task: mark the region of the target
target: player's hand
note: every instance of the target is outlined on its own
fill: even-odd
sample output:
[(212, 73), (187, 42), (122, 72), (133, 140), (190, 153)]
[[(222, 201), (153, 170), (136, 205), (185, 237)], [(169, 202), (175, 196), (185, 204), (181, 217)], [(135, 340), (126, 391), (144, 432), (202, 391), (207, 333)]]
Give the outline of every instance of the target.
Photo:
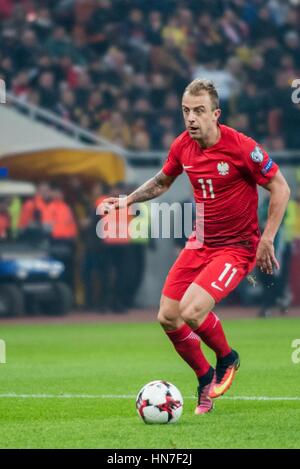
[(268, 239), (263, 236), (262, 237), (259, 243), (256, 255), (256, 262), (259, 269), (263, 272), (269, 274), (273, 274), (273, 265), (277, 269), (281, 268), (280, 267), (275, 255), (274, 245), (272, 240)]
[(97, 207), (97, 214), (100, 215), (105, 215), (109, 213), (110, 211), (126, 207), (127, 205), (127, 197), (109, 197), (105, 199), (104, 199), (101, 204)]

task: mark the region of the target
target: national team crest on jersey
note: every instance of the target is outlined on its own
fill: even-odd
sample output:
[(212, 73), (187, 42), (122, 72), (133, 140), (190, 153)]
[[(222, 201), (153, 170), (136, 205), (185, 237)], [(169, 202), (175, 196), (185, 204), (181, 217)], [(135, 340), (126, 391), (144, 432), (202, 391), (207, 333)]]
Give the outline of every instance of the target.
[(223, 175), (228, 175), (229, 173), (229, 167), (228, 163), (222, 161), (218, 163), (217, 167), (219, 174), (225, 176)]
[(263, 160), (264, 156), (262, 151), (257, 145), (254, 150), (250, 153), (251, 160), (257, 163), (261, 163)]

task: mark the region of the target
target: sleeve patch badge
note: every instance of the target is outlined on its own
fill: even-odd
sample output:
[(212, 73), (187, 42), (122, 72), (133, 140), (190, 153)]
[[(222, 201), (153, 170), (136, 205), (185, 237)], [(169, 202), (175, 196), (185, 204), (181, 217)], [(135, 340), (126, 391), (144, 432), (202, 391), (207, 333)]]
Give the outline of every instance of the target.
[(257, 145), (254, 150), (250, 153), (251, 160), (257, 163), (261, 163), (263, 160), (264, 156), (262, 151)]
[(264, 175), (268, 173), (272, 167), (273, 165), (273, 161), (270, 157), (267, 162), (263, 168), (262, 167), (261, 173)]

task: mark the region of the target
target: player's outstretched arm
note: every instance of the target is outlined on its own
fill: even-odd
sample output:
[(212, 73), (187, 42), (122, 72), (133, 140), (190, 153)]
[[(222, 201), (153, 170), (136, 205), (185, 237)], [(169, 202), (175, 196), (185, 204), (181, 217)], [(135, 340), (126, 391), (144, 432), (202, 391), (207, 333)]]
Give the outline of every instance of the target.
[(100, 212), (103, 213), (107, 213), (113, 209), (116, 209), (132, 205), (134, 203), (142, 202), (150, 200), (155, 198), (161, 195), (167, 191), (177, 177), (172, 176), (168, 176), (161, 170), (152, 178), (147, 181), (133, 192), (126, 197), (110, 197), (104, 200), (101, 205)]
[(275, 255), (274, 246), (274, 240), (284, 216), (290, 195), (290, 189), (282, 173), (281, 173), (279, 169), (275, 175), (268, 184), (263, 186), (266, 190), (270, 191), (270, 197), (267, 222), (258, 247), (256, 257), (257, 266), (264, 272), (269, 274), (273, 274), (273, 264), (278, 269), (280, 267)]
[(134, 203), (147, 201), (155, 198), (161, 195), (167, 191), (177, 177), (172, 176), (168, 176), (161, 170), (152, 178), (147, 181), (127, 197), (128, 206)]

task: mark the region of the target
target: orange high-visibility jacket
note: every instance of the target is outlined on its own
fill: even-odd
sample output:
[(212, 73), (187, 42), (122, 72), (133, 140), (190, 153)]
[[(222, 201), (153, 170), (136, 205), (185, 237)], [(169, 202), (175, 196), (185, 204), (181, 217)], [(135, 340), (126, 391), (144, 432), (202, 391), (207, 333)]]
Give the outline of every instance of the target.
[(78, 234), (78, 229), (71, 208), (64, 201), (60, 200), (53, 200), (49, 205), (49, 209), (50, 213), (52, 230), (52, 237), (56, 239), (60, 239), (75, 238)]
[(20, 217), (19, 222), (19, 228), (24, 229), (28, 227), (28, 225), (34, 221), (35, 211), (40, 211), (40, 220), (42, 224), (51, 224), (51, 214), (49, 209), (50, 203), (45, 202), (38, 194), (35, 197), (26, 201), (23, 205), (21, 209)]

